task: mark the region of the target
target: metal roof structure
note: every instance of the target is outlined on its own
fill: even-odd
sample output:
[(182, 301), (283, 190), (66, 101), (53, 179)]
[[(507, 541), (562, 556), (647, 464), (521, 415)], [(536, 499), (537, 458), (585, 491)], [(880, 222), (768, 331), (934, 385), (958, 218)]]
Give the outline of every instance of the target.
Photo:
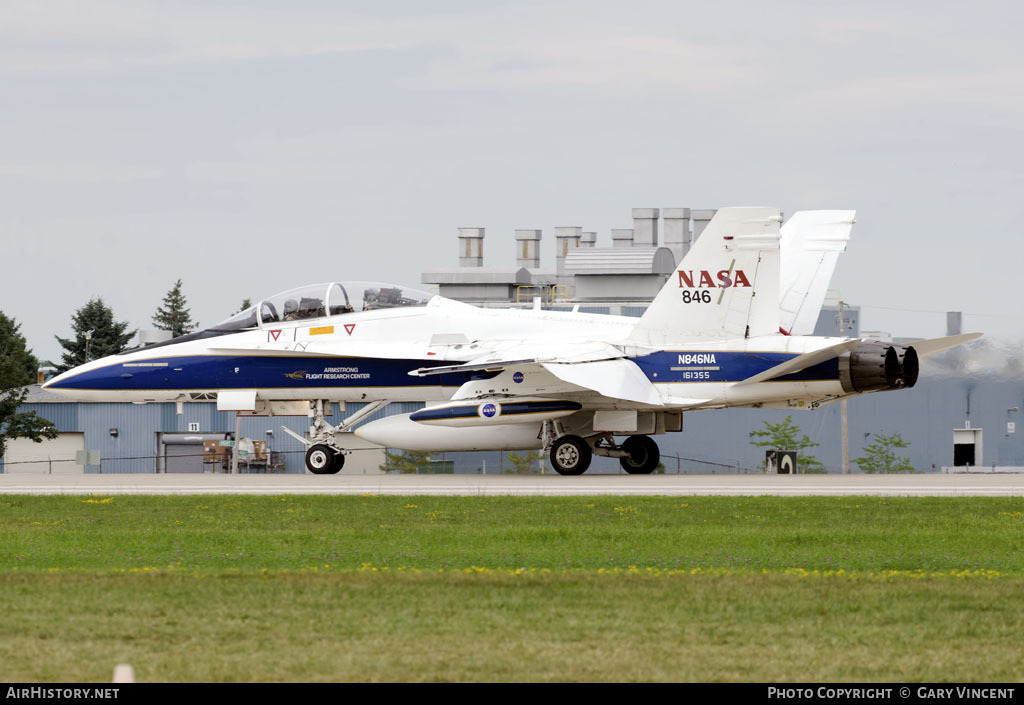
[(421, 278), (422, 283), (443, 285), (450, 284), (500, 285), (518, 285), (531, 283), (531, 273), (526, 267), (511, 268), (458, 267), (457, 268), (428, 270), (422, 273)]
[(599, 248), (582, 248), (570, 251), (565, 258), (565, 273), (579, 276), (612, 275), (669, 275), (675, 267), (674, 255), (667, 247)]

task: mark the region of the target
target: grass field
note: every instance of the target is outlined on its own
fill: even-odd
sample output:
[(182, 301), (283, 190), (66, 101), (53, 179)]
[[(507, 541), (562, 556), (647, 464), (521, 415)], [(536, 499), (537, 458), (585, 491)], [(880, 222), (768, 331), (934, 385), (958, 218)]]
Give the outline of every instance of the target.
[(1020, 681), (1024, 673), (1024, 500), (995, 498), (677, 498), (303, 497), (18, 497), (0, 497), (0, 590), (6, 603), (0, 617), (0, 679), (8, 681), (105, 681), (119, 662), (132, 663), (141, 681), (487, 680)]

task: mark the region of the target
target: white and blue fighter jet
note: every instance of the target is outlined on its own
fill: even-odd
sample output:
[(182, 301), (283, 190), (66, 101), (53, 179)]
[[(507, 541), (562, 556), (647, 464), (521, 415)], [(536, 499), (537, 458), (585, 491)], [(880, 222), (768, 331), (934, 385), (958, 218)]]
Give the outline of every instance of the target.
[[(343, 434), (392, 401), (424, 401), (427, 407), (413, 413), (387, 417), (355, 428), (356, 436), (381, 446), (407, 450), (440, 451), (545, 449), (559, 474), (573, 475), (585, 472), (594, 454), (618, 458), (627, 473), (651, 473), (659, 463), (659, 449), (652, 436), (681, 429), (683, 412), (730, 407), (815, 408), (850, 395), (913, 387), (921, 358), (979, 337), (976, 333), (900, 345), (866, 339), (809, 337), (839, 252), (845, 248), (853, 220), (853, 211), (820, 211), (794, 215), (781, 231), (783, 247), (780, 264), (780, 210), (773, 208), (721, 208), (641, 318), (538, 310), (484, 309), (401, 287), (345, 282), (304, 287), (274, 296), (212, 328), (82, 365), (48, 381), (46, 390), (84, 400), (151, 402), (212, 400), (223, 410), (255, 411), (290, 402), (309, 406), (310, 426), (305, 463), (313, 474), (339, 472), (345, 457)], [(325, 420), (331, 402), (370, 402), (334, 427)]]

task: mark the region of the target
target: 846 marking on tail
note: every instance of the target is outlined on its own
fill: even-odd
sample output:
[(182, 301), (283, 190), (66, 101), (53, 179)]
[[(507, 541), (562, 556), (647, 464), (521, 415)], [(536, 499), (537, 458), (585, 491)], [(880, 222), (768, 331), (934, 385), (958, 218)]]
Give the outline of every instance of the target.
[(692, 292), (685, 288), (682, 292), (682, 299), (685, 304), (694, 303), (711, 303), (711, 296), (709, 291), (705, 290)]

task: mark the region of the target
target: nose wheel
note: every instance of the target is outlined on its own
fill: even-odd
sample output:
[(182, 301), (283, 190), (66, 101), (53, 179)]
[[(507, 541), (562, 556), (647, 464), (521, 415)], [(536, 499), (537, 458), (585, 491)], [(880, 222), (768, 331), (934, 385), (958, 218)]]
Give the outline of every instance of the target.
[(314, 474), (336, 474), (341, 470), (344, 464), (345, 458), (344, 454), (338, 452), (324, 444), (315, 444), (308, 449), (305, 455), (305, 464), (307, 469)]
[(583, 438), (573, 435), (566, 435), (557, 439), (551, 447), (550, 458), (553, 467), (560, 475), (581, 475), (588, 469), (592, 458), (592, 452), (589, 445)]

